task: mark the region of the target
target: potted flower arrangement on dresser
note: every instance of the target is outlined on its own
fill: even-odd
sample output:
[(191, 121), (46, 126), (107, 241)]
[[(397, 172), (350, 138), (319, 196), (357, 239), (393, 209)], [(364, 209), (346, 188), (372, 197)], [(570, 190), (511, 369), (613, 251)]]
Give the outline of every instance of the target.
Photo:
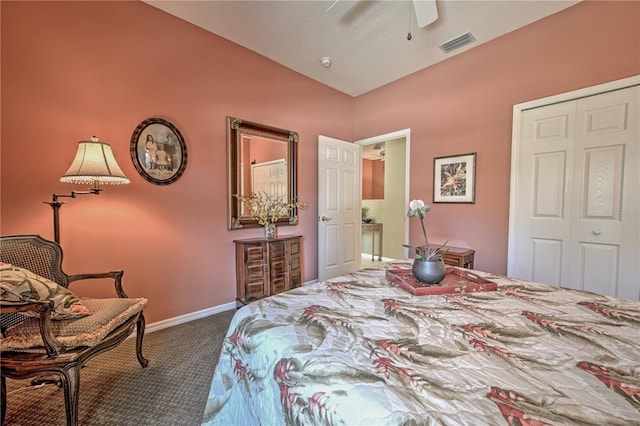
[(302, 202), (287, 200), (281, 196), (277, 196), (262, 192), (254, 193), (247, 196), (234, 195), (247, 206), (250, 215), (252, 219), (256, 220), (259, 224), (264, 226), (265, 238), (276, 238), (276, 223), (280, 217), (289, 215), (292, 208), (302, 208), (305, 206)]

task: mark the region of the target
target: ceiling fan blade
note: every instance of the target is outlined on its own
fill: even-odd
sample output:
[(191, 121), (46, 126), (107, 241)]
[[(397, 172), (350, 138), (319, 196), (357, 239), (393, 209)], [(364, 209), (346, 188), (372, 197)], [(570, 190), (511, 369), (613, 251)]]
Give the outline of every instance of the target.
[(438, 14), (436, 6), (436, 0), (413, 0), (413, 4), (415, 13), (419, 28), (422, 28), (436, 21), (438, 17)]
[(356, 6), (359, 0), (335, 0), (335, 2), (325, 11), (329, 14), (335, 18), (340, 18), (347, 14), (350, 10)]

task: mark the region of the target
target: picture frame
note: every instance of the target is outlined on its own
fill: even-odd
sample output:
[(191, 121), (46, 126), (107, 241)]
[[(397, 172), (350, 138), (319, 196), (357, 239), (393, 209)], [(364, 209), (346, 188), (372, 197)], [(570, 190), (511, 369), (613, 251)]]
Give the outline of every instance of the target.
[(434, 170), (433, 203), (475, 203), (476, 153), (468, 153), (459, 155), (434, 158)]
[(187, 151), (183, 136), (173, 124), (164, 119), (153, 117), (145, 120), (138, 125), (132, 135), (130, 146), (130, 152), (135, 168), (144, 179), (156, 185), (166, 185), (177, 181), (185, 171), (187, 160)]

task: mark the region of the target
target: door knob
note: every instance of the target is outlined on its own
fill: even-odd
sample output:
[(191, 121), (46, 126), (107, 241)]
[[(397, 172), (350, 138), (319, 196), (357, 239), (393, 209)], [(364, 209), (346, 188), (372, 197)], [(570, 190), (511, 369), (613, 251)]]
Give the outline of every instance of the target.
[(601, 230), (600, 229), (596, 229), (592, 231), (592, 234), (597, 236), (598, 234), (599, 236), (601, 234)]
[(323, 215), (319, 219), (320, 221), (327, 222), (333, 220), (332, 218), (328, 217), (327, 217)]

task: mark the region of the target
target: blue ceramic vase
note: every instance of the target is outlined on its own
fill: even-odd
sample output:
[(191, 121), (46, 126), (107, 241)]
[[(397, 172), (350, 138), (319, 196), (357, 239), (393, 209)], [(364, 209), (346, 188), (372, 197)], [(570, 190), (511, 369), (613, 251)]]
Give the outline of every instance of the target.
[(412, 271), (417, 280), (425, 284), (438, 284), (443, 280), (446, 274), (446, 266), (442, 260), (434, 261), (429, 261), (419, 260), (415, 259), (413, 264)]

